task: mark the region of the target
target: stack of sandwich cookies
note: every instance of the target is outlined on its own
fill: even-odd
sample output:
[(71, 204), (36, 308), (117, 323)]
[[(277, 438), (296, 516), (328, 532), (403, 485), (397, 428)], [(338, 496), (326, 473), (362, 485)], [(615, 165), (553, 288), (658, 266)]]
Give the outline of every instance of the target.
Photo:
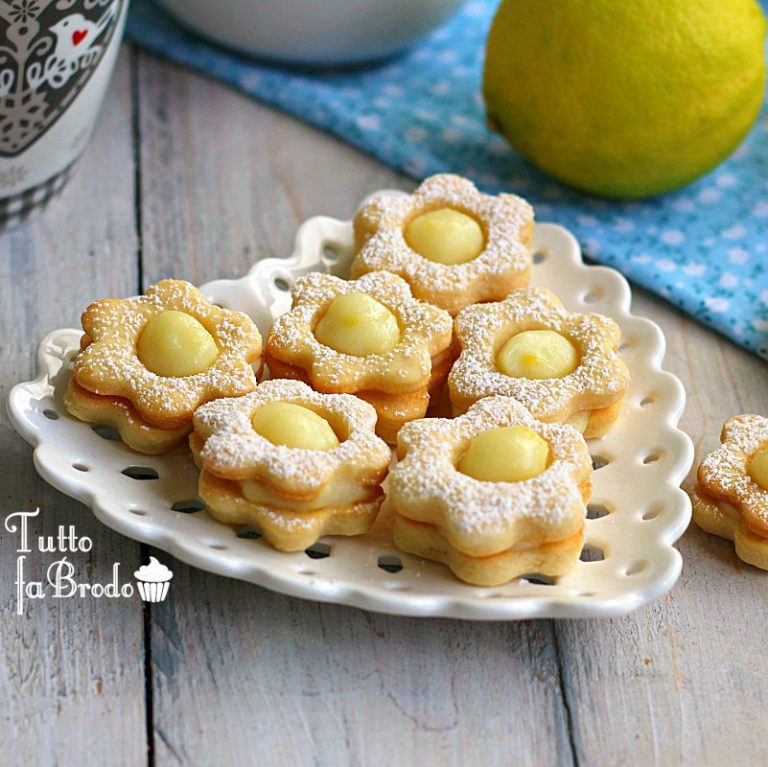
[(401, 278), (388, 272), (374, 272), (354, 281), (345, 281), (327, 274), (313, 273), (297, 280), (292, 293), (292, 310), (277, 318), (268, 335), (265, 354), (272, 376), (307, 381), (315, 390), (326, 393), (352, 393), (373, 405), (378, 415), (377, 434), (392, 444), (402, 424), (425, 415), (430, 401), (430, 394), (442, 389), (452, 363), (452, 320), (448, 313), (434, 306), (414, 299), (408, 286)]
[(465, 414), (453, 419), (425, 419), (406, 424), (398, 435), (398, 461), (389, 478), (389, 492), (395, 514), (394, 543), (406, 552), (445, 563), (462, 580), (477, 585), (494, 586), (528, 573), (557, 577), (574, 567), (582, 548), (587, 502), (591, 492), (592, 463), (584, 439), (573, 427), (560, 424), (544, 424), (535, 420), (519, 402), (507, 397), (488, 397), (474, 404)]
[(454, 315), (465, 306), (479, 302), (500, 300), (515, 288), (526, 286), (530, 280), (531, 258), (529, 247), (534, 227), (533, 211), (529, 204), (520, 198), (509, 194), (494, 196), (483, 194), (468, 180), (456, 175), (440, 174), (428, 178), (410, 195), (380, 193), (370, 197), (359, 210), (354, 221), (356, 255), (351, 268), (353, 278), (372, 272), (384, 270), (396, 273), (408, 282), (416, 298), (439, 306)]
[(741, 415), (728, 420), (723, 427), (721, 435), (721, 446), (702, 461), (697, 472), (697, 484), (693, 492), (693, 518), (697, 525), (705, 531), (733, 541), (736, 553), (741, 560), (768, 571), (768, 418), (757, 415)]
[(191, 431), (193, 414), (197, 407), (216, 398), (239, 396), (255, 389), (261, 366), (262, 340), (257, 328), (247, 315), (212, 305), (189, 282), (164, 280), (150, 287), (145, 295), (130, 299), (97, 301), (88, 307), (82, 316), (84, 334), (65, 398), (65, 404), (70, 413), (81, 420), (115, 428), (125, 443), (137, 451), (150, 454), (165, 452), (183, 441)]
[[(69, 412), (86, 422), (114, 426), (128, 446), (143, 453), (163, 453), (188, 438), (199, 473), (199, 494), (216, 521), (256, 528), (267, 542), (282, 552), (306, 549), (325, 535), (359, 535), (370, 531), (380, 509), (392, 455), (386, 443), (397, 444), (398, 459), (389, 485), (394, 542), (403, 551), (444, 563), (462, 580), (477, 585), (496, 585), (527, 574), (557, 577), (572, 569), (581, 553), (592, 468), (584, 438), (601, 437), (614, 425), (628, 387), (628, 370), (618, 356), (619, 328), (601, 315), (568, 313), (550, 291), (529, 288), (533, 213), (528, 203), (512, 195), (487, 196), (458, 175), (431, 176), (411, 195), (381, 193), (368, 199), (355, 218), (356, 253), (350, 281), (315, 271), (295, 281), (291, 310), (274, 320), (263, 355), (273, 379), (260, 384), (262, 340), (253, 322), (245, 315), (212, 305), (188, 282), (160, 281), (137, 299), (97, 301), (83, 313), (84, 336), (65, 399)], [(430, 406), (449, 396), (454, 419), (426, 418)]]
[(299, 381), (273, 380), (262, 383), (256, 391), (243, 397), (212, 402), (196, 411), (190, 443), (200, 470), (199, 493), (213, 517), (224, 524), (253, 526), (276, 548), (287, 552), (306, 549), (324, 535), (360, 535), (370, 530), (384, 497), (381, 486), (391, 461), (391, 450), (375, 433), (376, 413), (373, 407), (353, 395), (321, 394)]
[(617, 353), (621, 332), (614, 321), (601, 315), (568, 313), (553, 292), (538, 288), (515, 290), (504, 301), (467, 307), (459, 313), (454, 326), (461, 352), (449, 375), (448, 384), (454, 414), (464, 413), (475, 401), (491, 395), (511, 396), (524, 404), (537, 420), (572, 424), (588, 438), (602, 437), (611, 429), (619, 415), (629, 382), (629, 371)]

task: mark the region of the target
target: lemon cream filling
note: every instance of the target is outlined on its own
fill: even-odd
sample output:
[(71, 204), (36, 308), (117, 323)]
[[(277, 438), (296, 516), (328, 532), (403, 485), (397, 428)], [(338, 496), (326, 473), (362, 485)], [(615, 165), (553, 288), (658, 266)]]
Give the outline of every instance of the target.
[(345, 483), (331, 483), (323, 487), (315, 497), (305, 500), (299, 500), (280, 496), (269, 489), (263, 483), (253, 480), (245, 480), (240, 483), (242, 494), (247, 501), (262, 506), (293, 511), (310, 511), (323, 508), (344, 506), (373, 499), (377, 494), (377, 488), (365, 487), (353, 482)]
[(570, 340), (556, 332), (548, 330), (534, 330), (518, 333), (507, 340), (498, 353), (496, 362), (499, 370), (506, 375), (513, 377), (539, 380), (544, 379), (561, 378), (573, 372), (579, 365), (579, 354)]
[(751, 479), (762, 489), (768, 491), (768, 445), (765, 446), (754, 455), (749, 462), (748, 473)]
[(254, 430), (275, 445), (324, 451), (338, 447), (339, 439), (327, 420), (309, 408), (291, 402), (268, 402), (257, 409), (251, 419)]
[(363, 356), (386, 353), (396, 346), (400, 339), (400, 330), (397, 319), (389, 309), (378, 301), (365, 293), (349, 293), (336, 296), (315, 328), (314, 334), (318, 341), (338, 352), (355, 356)]
[(186, 313), (174, 310), (168, 310), (157, 315), (150, 320), (140, 335), (137, 346), (137, 355), (144, 366), (153, 373), (165, 377), (184, 377), (205, 372), (216, 360), (219, 354), (219, 350), (213, 337), (197, 319)]
[(451, 208), (440, 208), (422, 214), (414, 218), (406, 227), (405, 238), (409, 247), (423, 257), (431, 261), (447, 265), (454, 265), (468, 262), (476, 258), (483, 250), (485, 246), (483, 231), (477, 221), (470, 216)]
[(722, 512), (729, 517), (735, 520), (741, 520), (741, 515), (738, 509), (730, 503), (721, 499), (716, 499), (710, 497), (712, 501), (718, 508)]
[(574, 427), (578, 431), (583, 434), (587, 427), (589, 420), (589, 411), (581, 411), (570, 416), (565, 422), (567, 424)]
[(462, 473), (482, 481), (505, 482), (516, 482), (536, 477), (545, 471), (549, 462), (549, 445), (541, 436), (522, 424), (490, 429), (475, 436), (458, 462), (457, 469)]

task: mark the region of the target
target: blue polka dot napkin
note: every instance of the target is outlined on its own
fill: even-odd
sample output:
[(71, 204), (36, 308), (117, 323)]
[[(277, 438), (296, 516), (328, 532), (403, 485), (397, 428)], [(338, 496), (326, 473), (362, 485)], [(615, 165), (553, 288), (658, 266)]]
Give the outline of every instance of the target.
[(599, 200), (570, 190), (539, 173), (486, 127), (480, 90), (485, 38), (497, 0), (471, 0), (458, 15), (411, 51), (375, 67), (320, 72), (281, 68), (225, 51), (187, 33), (149, 0), (134, 0), (127, 32), (130, 39), (168, 58), (197, 69), (342, 138), (385, 163), (416, 178), (447, 170), (468, 176), (487, 191), (510, 190), (527, 197), (535, 207), (538, 220), (561, 223), (576, 233), (587, 256), (610, 266), (768, 360), (768, 117), (765, 110), (748, 138), (730, 159), (705, 177), (678, 192), (648, 201), (622, 203)]

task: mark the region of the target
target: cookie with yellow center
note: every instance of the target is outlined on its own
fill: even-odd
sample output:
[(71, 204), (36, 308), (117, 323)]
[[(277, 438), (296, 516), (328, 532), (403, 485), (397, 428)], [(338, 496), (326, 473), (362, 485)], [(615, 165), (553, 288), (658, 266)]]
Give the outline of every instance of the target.
[(239, 396), (255, 389), (261, 365), (262, 340), (257, 328), (246, 314), (211, 305), (189, 282), (165, 280), (149, 287), (145, 295), (134, 298), (101, 300), (90, 305), (82, 315), (84, 334), (65, 398), (66, 407), (72, 415), (86, 422), (112, 426), (130, 447), (142, 453), (162, 453), (182, 442), (192, 429), (192, 414), (201, 405), (216, 398)]
[(354, 222), (356, 253), (351, 269), (352, 276), (357, 277), (370, 272), (385, 270), (398, 274), (408, 282), (416, 298), (435, 304), (454, 315), (465, 306), (479, 302), (500, 300), (512, 290), (527, 285), (530, 279), (531, 259), (529, 248), (534, 226), (533, 210), (523, 199), (510, 194), (484, 195), (467, 179), (451, 174), (438, 174), (427, 179), (411, 194), (379, 193), (369, 197), (356, 214)]
[(273, 377), (302, 380), (321, 393), (354, 393), (374, 406), (378, 414), (377, 433), (388, 442), (394, 442), (397, 432), (403, 423), (425, 415), (432, 394), (442, 389), (452, 362), (452, 320), (448, 313), (430, 304), (416, 300), (404, 280), (388, 272), (374, 272), (354, 281), (345, 281), (327, 274), (313, 273), (298, 279), (292, 291), (292, 309), (276, 320), (267, 337), (265, 358)]
[(373, 407), (352, 395), (320, 394), (302, 382), (276, 379), (261, 383), (255, 392), (239, 398), (218, 400), (201, 407), (195, 414), (190, 444), (201, 472), (198, 491), (213, 517), (224, 524), (254, 526), (274, 548), (285, 551), (303, 550), (325, 535), (358, 535), (367, 532), (373, 524), (384, 497), (381, 487), (391, 459), (391, 450), (375, 433), (376, 413)]
[(510, 396), (524, 404), (536, 418), (542, 421), (571, 423), (588, 438), (601, 437), (610, 430), (619, 414), (629, 383), (629, 371), (617, 353), (621, 332), (614, 321), (601, 315), (568, 313), (553, 292), (538, 288), (514, 290), (504, 301), (468, 307), (461, 311), (455, 321), (455, 332), (461, 351), (448, 379), (450, 397), (454, 414), (463, 413), (476, 401), (490, 395)]
[(582, 549), (586, 504), (591, 492), (592, 465), (585, 441), (573, 427), (561, 424), (544, 424), (534, 419), (525, 407), (511, 398), (492, 396), (475, 403), (466, 413), (454, 419), (423, 419), (405, 425), (398, 435), (398, 461), (389, 478), (389, 493), (394, 511), (394, 540), (399, 549), (445, 563), (462, 581), (486, 586), (499, 585), (523, 574), (535, 574), (557, 577), (574, 567)]
[(743, 561), (768, 571), (768, 418), (757, 415), (740, 415), (729, 420), (724, 424), (721, 434), (721, 446), (703, 459), (697, 473), (697, 483), (692, 494), (694, 522), (705, 531), (733, 541), (737, 556)]

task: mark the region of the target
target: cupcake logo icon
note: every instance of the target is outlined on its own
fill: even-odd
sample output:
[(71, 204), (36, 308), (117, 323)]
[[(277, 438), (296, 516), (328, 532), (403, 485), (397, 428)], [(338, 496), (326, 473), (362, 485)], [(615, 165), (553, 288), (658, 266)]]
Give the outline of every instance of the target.
[(167, 596), (173, 574), (171, 570), (151, 555), (149, 564), (144, 565), (134, 572), (141, 598), (146, 602), (162, 602)]

